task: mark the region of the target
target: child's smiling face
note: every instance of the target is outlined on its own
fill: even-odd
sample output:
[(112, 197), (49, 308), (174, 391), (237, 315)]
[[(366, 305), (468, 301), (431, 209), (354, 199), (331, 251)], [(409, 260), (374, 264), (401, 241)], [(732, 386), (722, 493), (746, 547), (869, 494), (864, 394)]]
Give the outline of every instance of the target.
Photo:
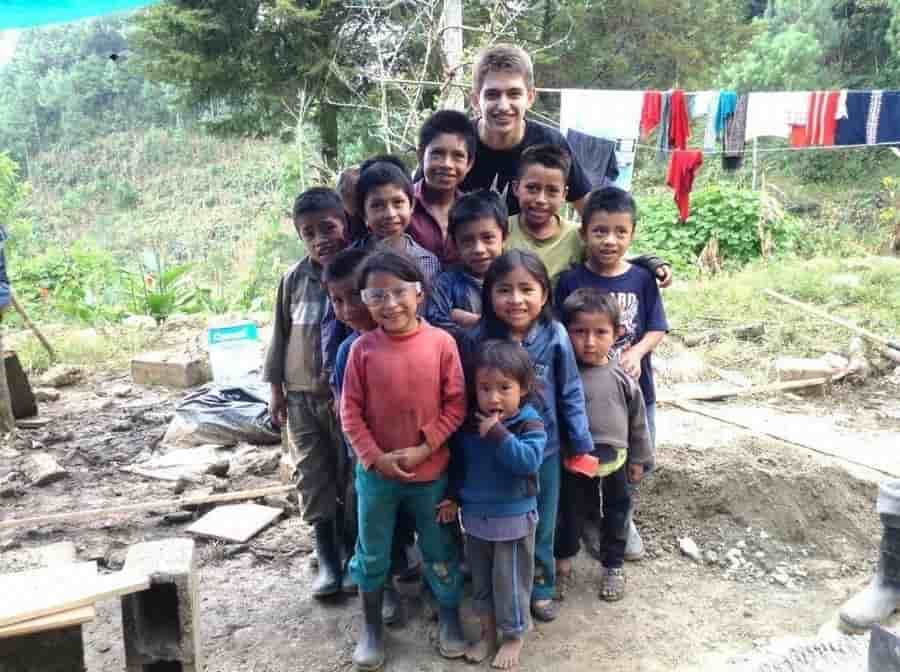
[(478, 408), (484, 415), (496, 415), (501, 420), (513, 417), (519, 410), (524, 392), (520, 383), (515, 379), (496, 368), (482, 368), (477, 369), (475, 385)]
[(406, 281), (390, 273), (378, 271), (369, 274), (366, 280), (366, 287), (361, 294), (373, 319), (385, 332), (396, 335), (401, 335), (413, 332), (418, 326), (418, 311), (424, 297), (421, 287), (418, 283)]
[(494, 217), (480, 217), (460, 226), (455, 236), (455, 240), (462, 263), (471, 274), (477, 277), (483, 277), (487, 271), (492, 261), (502, 254), (503, 250), (504, 232)]
[(377, 326), (368, 309), (362, 301), (358, 287), (356, 277), (352, 276), (327, 283), (328, 293), (337, 319), (354, 330), (360, 332), (370, 331)]
[(549, 299), (548, 293), (538, 279), (522, 266), (517, 266), (500, 278), (491, 288), (491, 299), (494, 312), (498, 319), (508, 326), (512, 336), (521, 338), (525, 336), (530, 328), (539, 318), (543, 308)]
[(440, 191), (456, 191), (472, 167), (473, 159), (469, 154), (465, 139), (460, 135), (453, 133), (440, 133), (426, 146), (421, 158), (424, 178), (427, 185), (433, 189)]
[(346, 226), (344, 213), (340, 211), (323, 210), (318, 212), (308, 212), (300, 215), (294, 220), (295, 227), (306, 248), (309, 255), (312, 260), (322, 265), (327, 264), (339, 252), (346, 246)]
[(366, 225), (378, 239), (391, 239), (401, 236), (409, 226), (412, 212), (412, 204), (406, 192), (400, 185), (392, 184), (385, 184), (374, 188), (366, 194), (364, 204)]
[(538, 164), (530, 164), (525, 169), (515, 186), (515, 193), (520, 205), (522, 222), (532, 231), (540, 231), (554, 223), (565, 199), (567, 187), (565, 177), (559, 169), (548, 167)]
[(620, 212), (612, 213), (600, 210), (593, 213), (589, 221), (582, 227), (581, 232), (591, 266), (600, 271), (616, 269), (620, 262), (624, 257), (634, 237), (634, 221), (632, 215), (627, 212)]

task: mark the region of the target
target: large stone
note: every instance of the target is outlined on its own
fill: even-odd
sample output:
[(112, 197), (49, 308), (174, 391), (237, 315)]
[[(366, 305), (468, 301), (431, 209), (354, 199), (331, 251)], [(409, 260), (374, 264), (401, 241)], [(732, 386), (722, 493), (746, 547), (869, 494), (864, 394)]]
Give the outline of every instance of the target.
[(211, 379), (208, 362), (205, 356), (181, 352), (149, 352), (136, 356), (131, 363), (132, 379), (134, 383), (144, 385), (160, 385), (165, 387), (183, 389), (197, 386), (207, 382)]
[(36, 388), (34, 391), (35, 400), (39, 403), (52, 402), (59, 400), (60, 396), (60, 392), (56, 389), (52, 388)]
[(155, 319), (147, 315), (136, 315), (125, 318), (122, 322), (123, 327), (130, 329), (141, 330), (152, 330), (157, 328), (157, 323)]
[(46, 453), (33, 453), (27, 460), (24, 469), (26, 476), (33, 486), (44, 486), (62, 479), (68, 476), (68, 472), (50, 455)]
[(122, 597), (122, 614), (127, 672), (145, 672), (158, 669), (198, 672), (204, 669), (199, 628), (199, 605), (194, 542), (188, 539), (169, 539), (137, 544), (129, 549), (125, 563), (125, 570), (150, 576), (151, 585), (149, 590)]
[(45, 374), (40, 377), (39, 382), (41, 386), (56, 388), (71, 386), (83, 379), (84, 372), (82, 368), (75, 366), (58, 365), (49, 369)]

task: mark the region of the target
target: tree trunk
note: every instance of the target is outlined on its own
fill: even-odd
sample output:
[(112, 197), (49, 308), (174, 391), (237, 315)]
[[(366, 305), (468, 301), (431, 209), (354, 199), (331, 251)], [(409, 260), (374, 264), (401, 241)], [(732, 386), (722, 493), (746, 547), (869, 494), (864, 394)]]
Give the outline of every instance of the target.
[(0, 356), (2, 356), (2, 362), (0, 362), (0, 436), (5, 435), (15, 430), (15, 419), (13, 414), (10, 395), (7, 381), (5, 363), (5, 351), (3, 347), (3, 337), (2, 330), (0, 330)]
[(320, 102), (317, 117), (318, 124), (322, 148), (322, 153), (323, 159), (326, 165), (333, 170), (337, 170), (339, 157), (338, 153), (339, 139), (338, 116), (338, 108), (325, 102)]
[(461, 79), (461, 68), (463, 52), (462, 5), (462, 0), (444, 0), (442, 20), (442, 29), (441, 50), (447, 84), (442, 107), (450, 109), (464, 110), (465, 102), (464, 90), (456, 85)]

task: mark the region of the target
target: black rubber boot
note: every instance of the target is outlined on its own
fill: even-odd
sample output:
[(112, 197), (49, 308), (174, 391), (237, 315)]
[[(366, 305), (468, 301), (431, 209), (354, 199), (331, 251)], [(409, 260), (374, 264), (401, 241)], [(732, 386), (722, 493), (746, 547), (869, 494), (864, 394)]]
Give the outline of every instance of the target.
[(468, 643), (465, 638), (460, 619), (458, 607), (448, 607), (440, 606), (439, 611), (439, 650), (441, 655), (446, 658), (453, 659), (463, 657), (468, 647)]
[(404, 624), (406, 619), (405, 606), (402, 597), (392, 583), (393, 579), (389, 579), (384, 591), (382, 614), (384, 624), (391, 626), (400, 626)]
[(881, 544), (879, 564), (875, 575), (868, 586), (844, 604), (840, 611), (841, 624), (853, 629), (866, 629), (884, 620), (900, 607), (900, 516), (890, 515), (882, 515), (883, 533)]
[(353, 656), (353, 662), (356, 669), (369, 672), (382, 669), (385, 661), (384, 631), (382, 617), (383, 589), (370, 592), (360, 592), (364, 621)]
[(318, 573), (312, 584), (312, 593), (314, 597), (319, 598), (335, 595), (341, 591), (342, 581), (342, 571), (340, 555), (334, 520), (316, 523), (314, 527), (315, 535), (316, 553), (319, 560), (318, 567)]

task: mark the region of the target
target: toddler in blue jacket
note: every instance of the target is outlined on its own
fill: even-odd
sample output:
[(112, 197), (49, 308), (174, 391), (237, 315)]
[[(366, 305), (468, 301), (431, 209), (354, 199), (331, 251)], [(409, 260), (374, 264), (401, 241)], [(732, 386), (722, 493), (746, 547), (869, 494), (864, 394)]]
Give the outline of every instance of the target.
[(501, 635), (492, 666), (501, 669), (517, 667), (525, 633), (530, 626), (529, 607), (533, 583), (535, 536), (537, 525), (537, 474), (542, 462), (547, 436), (541, 416), (526, 398), (535, 389), (536, 377), (529, 355), (519, 343), (490, 339), (479, 346), (472, 363), (474, 373), (473, 396), (477, 403), (474, 418), (453, 438), (451, 464), (451, 493), (455, 490), (461, 504), (468, 559), (472, 575), (474, 607), (481, 620), (481, 637), (465, 654), (471, 662), (482, 662), (495, 648), (498, 627)]

